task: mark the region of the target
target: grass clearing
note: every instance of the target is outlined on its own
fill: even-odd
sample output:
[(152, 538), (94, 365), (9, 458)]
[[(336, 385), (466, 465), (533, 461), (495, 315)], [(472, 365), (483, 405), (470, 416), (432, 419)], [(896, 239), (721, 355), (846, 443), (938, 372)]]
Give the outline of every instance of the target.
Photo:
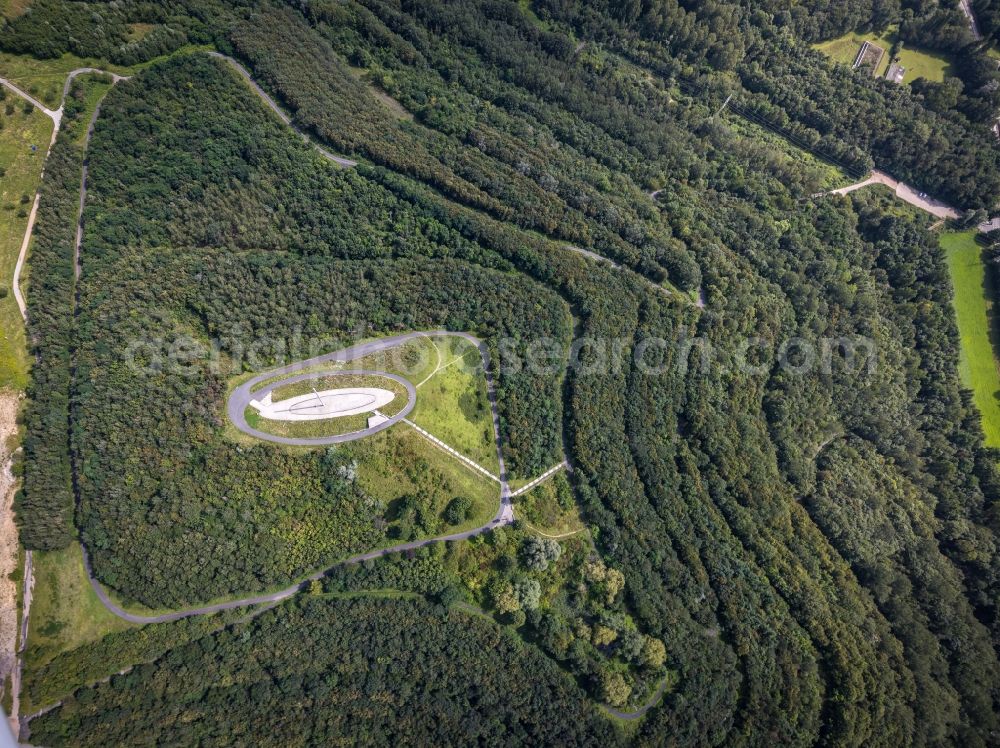
[(452, 526), (441, 521), (433, 534), (456, 532), (481, 526), (494, 516), (499, 506), (499, 485), (475, 471), (437, 447), (405, 424), (397, 424), (391, 428), (365, 439), (341, 446), (358, 462), (357, 475), (358, 484), (366, 493), (392, 509), (393, 505), (408, 496), (424, 497), (431, 510), (438, 518), (452, 499), (462, 496), (471, 499), (473, 510), (464, 523)]
[(974, 231), (958, 233), (943, 233), (940, 238), (940, 243), (945, 252), (954, 290), (953, 300), (960, 336), (960, 349), (959, 372), (963, 385), (972, 390), (975, 403), (981, 413), (986, 445), (1000, 448), (1000, 376), (995, 355), (1000, 338), (995, 317), (995, 290), (981, 258), (982, 248), (976, 243)]
[(83, 565), (82, 549), (77, 542), (67, 548), (57, 551), (36, 552), (33, 557), (35, 582), (29, 626), (28, 646), (25, 659), (28, 666), (36, 666), (48, 661), (57, 654), (99, 639), (109, 633), (128, 628), (131, 624), (115, 616), (104, 608), (91, 587)]
[(445, 358), (440, 368), (418, 387), (417, 402), (410, 419), (459, 452), (497, 475), (499, 470), (491, 412), (478, 349), (466, 340), (454, 339), (462, 344), (453, 343), (441, 353)]
[(416, 338), (398, 346), (359, 358), (344, 366), (344, 368), (362, 369), (383, 371), (401, 376), (416, 384), (426, 378), (437, 366), (440, 359), (444, 354), (441, 339), (429, 337)]
[(247, 423), (251, 428), (280, 437), (293, 438), (319, 438), (347, 434), (361, 431), (367, 428), (368, 414), (359, 414), (330, 419), (312, 421), (292, 422), (277, 421), (262, 417), (253, 407), (248, 407), (244, 414)]
[(11, 20), (23, 14), (31, 4), (32, 0), (0, 0), (0, 15), (9, 20)]
[(537, 530), (548, 535), (559, 535), (578, 532), (587, 528), (582, 520), (570, 486), (564, 472), (560, 472), (529, 491), (514, 498), (515, 516), (523, 520)]
[[(851, 32), (835, 39), (813, 45), (814, 48), (835, 60), (849, 66), (853, 65), (854, 61), (863, 42), (868, 41), (882, 47), (886, 52), (874, 73), (879, 76), (884, 76), (892, 60), (890, 54), (893, 44), (897, 39), (896, 26), (891, 26), (881, 33), (865, 33)], [(921, 77), (938, 82), (943, 82), (945, 75), (952, 75), (951, 62), (946, 56), (916, 48), (904, 46), (898, 51), (899, 63), (906, 68), (903, 83), (909, 83)]]
[(147, 36), (156, 28), (156, 24), (135, 22), (128, 24), (128, 33), (127, 42), (134, 42), (139, 41)]
[[(0, 184), (0, 294), (0, 389), (7, 387), (19, 391), (26, 387), (29, 367), (23, 323), (12, 290), (13, 272), (27, 225), (29, 213), (40, 182), (46, 151), (52, 132), (52, 121), (38, 110), (25, 115), (22, 100), (8, 91), (0, 115), (3, 126), (0, 130), (0, 166), (4, 171)], [(13, 114), (6, 114), (6, 104), (14, 104)], [(31, 145), (38, 149), (32, 152)]]
[(376, 83), (369, 69), (363, 67), (349, 66), (350, 73), (365, 85), (371, 95), (383, 105), (397, 121), (411, 121), (415, 118), (404, 106)]

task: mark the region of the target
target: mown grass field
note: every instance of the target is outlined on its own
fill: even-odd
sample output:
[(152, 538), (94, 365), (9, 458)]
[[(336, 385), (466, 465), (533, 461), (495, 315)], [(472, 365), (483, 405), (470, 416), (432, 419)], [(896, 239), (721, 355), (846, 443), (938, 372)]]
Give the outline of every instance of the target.
[[(880, 46), (886, 51), (875, 73), (884, 77), (890, 63), (890, 50), (896, 38), (896, 28), (891, 26), (882, 33), (862, 33), (851, 32), (838, 38), (814, 45), (815, 48), (835, 60), (849, 66), (853, 63), (862, 43), (868, 41)], [(921, 77), (934, 81), (941, 82), (946, 74), (951, 74), (951, 65), (948, 57), (935, 53), (904, 46), (899, 53), (899, 61), (906, 69), (903, 82), (908, 83)]]
[(26, 662), (28, 667), (44, 663), (60, 652), (67, 651), (83, 644), (95, 641), (109, 633), (129, 627), (129, 623), (107, 611), (94, 593), (84, 568), (81, 546), (74, 542), (70, 547), (58, 551), (36, 552), (33, 557), (35, 583), (30, 616)]
[[(12, 290), (13, 273), (36, 191), (40, 182), (46, 150), (52, 133), (52, 122), (41, 112), (36, 110), (29, 114), (24, 113), (23, 100), (8, 92), (0, 107), (0, 166), (4, 171), (0, 184), (0, 284), (0, 388), (23, 389), (27, 385), (28, 363), (23, 324)], [(10, 114), (5, 113), (10, 104), (15, 110)], [(38, 147), (32, 152), (31, 145)]]
[[(406, 390), (400, 383), (386, 377), (358, 375), (345, 375), (341, 376), (322, 376), (276, 387), (272, 392), (273, 401), (278, 401), (328, 389), (361, 388), (379, 388), (391, 390), (398, 397), (402, 397), (405, 405)], [(385, 410), (391, 412), (399, 410), (398, 403), (394, 402), (386, 406)]]
[(982, 248), (975, 241), (975, 233), (971, 232), (947, 233), (941, 236), (940, 243), (945, 252), (954, 289), (954, 304), (961, 341), (959, 372), (963, 385), (972, 390), (975, 402), (981, 413), (986, 442), (989, 446), (1000, 447), (1000, 375), (996, 360), (997, 323), (993, 316), (995, 312), (995, 290), (981, 259)]

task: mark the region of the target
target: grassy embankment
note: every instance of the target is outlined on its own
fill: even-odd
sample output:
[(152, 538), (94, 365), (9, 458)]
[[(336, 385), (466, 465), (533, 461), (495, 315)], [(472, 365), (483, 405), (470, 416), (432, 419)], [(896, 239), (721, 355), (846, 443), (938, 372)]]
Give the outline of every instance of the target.
[(82, 549), (74, 542), (70, 547), (58, 551), (36, 552), (34, 556), (34, 568), (35, 584), (31, 610), (26, 661), (26, 667), (36, 667), (46, 662), (60, 652), (67, 651), (87, 642), (95, 641), (112, 632), (124, 629), (131, 625), (106, 610), (92, 590), (83, 565)]
[(1000, 375), (995, 354), (1000, 339), (995, 318), (995, 287), (981, 259), (982, 248), (975, 242), (975, 234), (971, 231), (960, 233), (946, 233), (941, 236), (940, 243), (946, 253), (949, 270), (954, 288), (954, 305), (961, 341), (959, 371), (963, 385), (973, 391), (975, 404), (981, 412), (986, 444), (1000, 448)]

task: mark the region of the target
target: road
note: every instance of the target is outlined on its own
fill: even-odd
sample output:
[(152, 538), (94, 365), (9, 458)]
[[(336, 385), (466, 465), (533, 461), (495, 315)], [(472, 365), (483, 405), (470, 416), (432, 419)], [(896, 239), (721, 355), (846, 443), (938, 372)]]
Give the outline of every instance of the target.
[[(398, 346), (415, 338), (457, 336), (472, 342), (480, 352), (492, 415), (498, 462), (499, 466), (500, 502), (497, 512), (487, 523), (472, 529), (371, 551), (345, 559), (281, 590), (156, 615), (141, 615), (127, 612), (111, 599), (104, 588), (94, 577), (87, 548), (83, 548), (84, 563), (91, 586), (102, 604), (116, 616), (137, 624), (159, 623), (259, 604), (279, 602), (299, 593), (309, 582), (323, 578), (332, 568), (378, 558), (393, 553), (417, 549), (437, 542), (465, 540), (514, 521), (513, 507), (502, 452), (495, 389), (488, 350), (483, 342), (468, 333), (437, 330), (412, 332), (360, 344), (263, 373), (246, 382), (232, 394), (227, 405), (227, 413), (237, 427), (245, 431), (240, 422), (247, 406), (253, 386), (274, 377), (292, 373), (317, 364), (349, 361)], [(384, 376), (390, 376), (406, 385), (411, 396), (409, 405), (412, 410), (414, 388), (407, 380), (382, 372), (376, 372)], [(314, 376), (313, 372), (291, 380), (282, 380), (281, 384)], [(290, 440), (294, 444), (313, 444), (312, 440)], [(376, 433), (392, 423), (387, 423), (366, 432)], [(270, 388), (263, 388), (252, 395), (264, 395)], [(239, 420), (233, 418), (234, 413), (240, 416)], [(402, 419), (394, 417), (393, 424)], [(404, 415), (410, 411), (405, 409), (400, 415)], [(273, 441), (272, 435), (264, 434)]]
[(973, 36), (976, 41), (981, 41), (983, 37), (980, 31), (974, 14), (972, 9), (970, 0), (960, 0), (959, 4), (962, 11), (966, 16), (969, 23), (970, 30)]
[(23, 669), (24, 652), (26, 647), (28, 634), (29, 616), (34, 584), (33, 569), (33, 554), (31, 550), (25, 549), (25, 563), (22, 581), (23, 588), (22, 609), (22, 614), (19, 637), (16, 650), (16, 659), (11, 675), (11, 686), (12, 696), (11, 711), (9, 718), (16, 723), (19, 718), (20, 700), (20, 691)]
[(876, 169), (867, 179), (844, 187), (813, 195), (817, 197), (830, 194), (844, 195), (859, 189), (876, 184), (882, 184), (893, 190), (897, 197), (939, 218), (950, 219), (958, 219), (961, 214), (954, 208), (938, 200), (917, 191), (908, 185), (895, 179), (889, 175)]
[(343, 168), (357, 167), (357, 162), (334, 154), (313, 141), (307, 134), (302, 131), (293, 123), (292, 119), (262, 87), (254, 81), (249, 71), (238, 61), (224, 54), (211, 50), (208, 54), (213, 57), (223, 60), (236, 70), (255, 92), (278, 117), (286, 125), (292, 129), (307, 143), (313, 146), (323, 156), (330, 161)]
[[(74, 79), (79, 75), (89, 73), (109, 75), (112, 79), (114, 85), (128, 77), (91, 67), (85, 67), (71, 70), (64, 83), (60, 105), (57, 110), (52, 110), (5, 78), (0, 78), (0, 83), (34, 105), (53, 121), (53, 130), (43, 162), (41, 176), (44, 180), (44, 165), (59, 133), (66, 99)], [(25, 232), (16, 262), (12, 284), (14, 297), (23, 319), (27, 321), (26, 303), (20, 288), (20, 279), (36, 219), (40, 198), (40, 192), (36, 191)], [(87, 148), (100, 107), (99, 103), (88, 127), (84, 148)], [(79, 277), (79, 246), (81, 237), (78, 220), (78, 231), (76, 241), (76, 276)], [(86, 165), (84, 165), (82, 178), (85, 187), (81, 190), (80, 206), (81, 214), (85, 195)]]
[[(318, 364), (351, 360), (337, 358), (338, 353), (321, 356), (264, 373), (255, 377), (237, 388), (230, 396), (227, 406), (227, 415), (237, 429), (256, 438), (286, 445), (305, 446), (316, 446), (343, 443), (367, 437), (386, 429), (404, 419), (413, 409), (416, 403), (416, 391), (412, 383), (400, 376), (386, 372), (370, 370), (348, 370), (332, 372), (305, 373), (275, 382), (254, 391), (253, 387), (268, 379)], [(407, 390), (408, 402), (401, 411), (379, 424), (359, 431), (324, 437), (284, 437), (258, 430), (249, 425), (245, 417), (245, 412), (253, 400), (261, 400), (278, 387), (322, 376), (345, 376), (349, 375), (386, 377), (402, 385)]]

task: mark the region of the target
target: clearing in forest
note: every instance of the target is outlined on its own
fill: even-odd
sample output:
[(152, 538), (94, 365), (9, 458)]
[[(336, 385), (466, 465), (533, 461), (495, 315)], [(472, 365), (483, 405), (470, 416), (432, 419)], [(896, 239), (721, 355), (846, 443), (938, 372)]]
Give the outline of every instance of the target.
[(998, 339), (995, 315), (995, 290), (993, 280), (982, 261), (982, 249), (975, 240), (974, 232), (941, 234), (940, 243), (946, 254), (954, 291), (953, 301), (960, 335), (959, 373), (964, 386), (972, 390), (975, 403), (981, 414), (986, 445), (1000, 448), (1000, 377), (996, 355)]
[(897, 39), (896, 26), (890, 26), (885, 31), (876, 33), (866, 33), (850, 32), (840, 37), (813, 45), (819, 51), (838, 62), (853, 66), (856, 61), (861, 47), (866, 41), (871, 45), (880, 47), (886, 51), (872, 72), (877, 76), (884, 76), (891, 62), (896, 61), (906, 69), (902, 83), (909, 83), (921, 77), (938, 82), (942, 82), (946, 74), (951, 74), (951, 64), (948, 58), (940, 54), (906, 46), (899, 50), (894, 58), (891, 52)]

